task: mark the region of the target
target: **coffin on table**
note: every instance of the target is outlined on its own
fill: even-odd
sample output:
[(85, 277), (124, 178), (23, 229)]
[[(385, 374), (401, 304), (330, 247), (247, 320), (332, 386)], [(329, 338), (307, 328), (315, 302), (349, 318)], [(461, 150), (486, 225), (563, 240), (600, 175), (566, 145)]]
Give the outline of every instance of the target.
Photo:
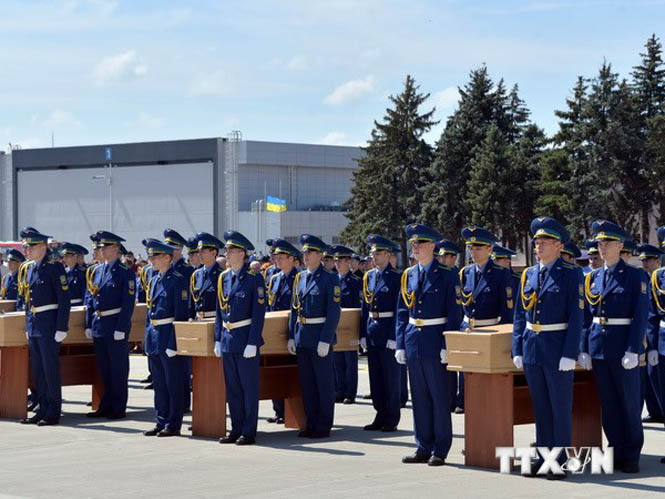
[(516, 370), (511, 359), (512, 336), (513, 324), (508, 324), (474, 328), (471, 332), (445, 331), (446, 346), (448, 359), (448, 370), (466, 372), (490, 373), (488, 374), (512, 372)]
[(0, 312), (11, 312), (16, 310), (16, 300), (0, 300)]
[[(174, 322), (175, 328), (178, 353), (182, 355), (193, 356), (214, 356), (214, 320), (201, 320), (186, 322)], [(290, 311), (266, 312), (262, 334), (264, 343), (260, 350), (261, 355), (282, 355), (287, 354), (288, 327)], [(361, 316), (360, 309), (350, 309), (342, 309), (337, 332), (337, 343), (334, 348), (335, 351), (342, 351), (357, 350), (359, 342), (359, 332)]]

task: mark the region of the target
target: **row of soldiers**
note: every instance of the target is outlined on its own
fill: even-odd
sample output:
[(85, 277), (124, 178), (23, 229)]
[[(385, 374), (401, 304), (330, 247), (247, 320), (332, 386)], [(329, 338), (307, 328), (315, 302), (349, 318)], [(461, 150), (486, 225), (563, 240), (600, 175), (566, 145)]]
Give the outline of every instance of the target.
[[(282, 238), (272, 242), (276, 268), (265, 276), (248, 268), (248, 254), (254, 250), (252, 243), (237, 231), (226, 232), (222, 241), (204, 232), (197, 236), (202, 265), (188, 274), (178, 267), (186, 240), (171, 230), (163, 240), (144, 239), (151, 264), (138, 276), (148, 304), (145, 345), (155, 382), (156, 426), (145, 435), (179, 435), (188, 380), (186, 361), (176, 354), (173, 321), (215, 317), (215, 355), (222, 357), (232, 430), (219, 442), (243, 445), (255, 443), (258, 414), (258, 368), (265, 310), (291, 309), (287, 350), (297, 357), (307, 423), (299, 437), (327, 438), (333, 423), (335, 396), (335, 334), (342, 306), (362, 307), (361, 345), (367, 352), (375, 419), (365, 430), (394, 431), (399, 423), (401, 386), (399, 365), (407, 365), (410, 380), (417, 450), (402, 462), (444, 465), (452, 440), (450, 375), (446, 372), (447, 356), (443, 331), (513, 323), (513, 361), (517, 368), (524, 369), (532, 398), (536, 423), (536, 445), (546, 447), (570, 446), (572, 428), (572, 384), (575, 365), (594, 370), (602, 407), (604, 429), (615, 456), (615, 468), (630, 473), (638, 472), (643, 436), (641, 417), (643, 382), (638, 371), (639, 355), (644, 352), (660, 383), (655, 391), (659, 404), (665, 402), (665, 307), (662, 302), (665, 270), (655, 270), (650, 276), (620, 259), (624, 243), (630, 239), (624, 228), (603, 219), (591, 224), (602, 266), (586, 273), (570, 260), (576, 258), (567, 230), (553, 218), (539, 217), (530, 224), (538, 263), (518, 276), (509, 269), (512, 252), (497, 246), (497, 237), (482, 227), (469, 226), (461, 232), (474, 262), (458, 271), (454, 266), (458, 249), (431, 227), (411, 223), (405, 230), (417, 264), (400, 273), (390, 262), (398, 246), (381, 235), (369, 235), (367, 242), (375, 267), (360, 277), (349, 271), (354, 252), (343, 246), (329, 247), (318, 238), (304, 233), (300, 239), (302, 252)], [(84, 301), (88, 309), (85, 328), (90, 329), (108, 398), (92, 416), (125, 417), (128, 365), (115, 359), (127, 358), (126, 340), (137, 286), (132, 271), (116, 260), (122, 238), (103, 230), (94, 235), (105, 263), (89, 268)], [(21, 232), (29, 262), (25, 265), (23, 287), (28, 336), (40, 410), (25, 423), (56, 424), (59, 417), (53, 353), (66, 334), (70, 299), (68, 278), (62, 266), (45, 259), (47, 237), (30, 227)], [(337, 362), (340, 375), (355, 370), (354, 359), (342, 354)], [(660, 249), (643, 245), (644, 260), (660, 258)], [(326, 252), (337, 262), (338, 274), (329, 270), (321, 263)], [(215, 266), (220, 249), (226, 250), (227, 270)], [(295, 269), (295, 261), (302, 256), (304, 269)], [(665, 240), (664, 226), (657, 231), (660, 243)], [(562, 478), (566, 475), (551, 473), (548, 478)], [(275, 401), (278, 420), (280, 401)]]

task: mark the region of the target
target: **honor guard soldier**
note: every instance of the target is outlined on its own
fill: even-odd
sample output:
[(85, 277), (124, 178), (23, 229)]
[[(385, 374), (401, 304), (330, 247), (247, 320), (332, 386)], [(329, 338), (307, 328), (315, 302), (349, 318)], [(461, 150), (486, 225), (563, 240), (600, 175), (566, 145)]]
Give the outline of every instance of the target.
[(25, 256), (19, 251), (15, 249), (10, 249), (6, 254), (7, 264), (9, 271), (2, 279), (2, 282), (0, 288), (0, 299), (7, 300), (17, 300), (16, 309), (21, 311), (23, 297), (19, 293), (19, 284), (18, 277), (19, 269), (25, 261)]
[(86, 284), (85, 271), (78, 264), (78, 257), (81, 252), (88, 253), (86, 249), (81, 246), (66, 242), (62, 245), (63, 258), (66, 270), (68, 283), (72, 306), (79, 306), (83, 305), (86, 291)]
[[(531, 230), (539, 263), (523, 271), (521, 281), (520, 293), (514, 319), (512, 352), (514, 366), (524, 370), (531, 395), (536, 425), (536, 445), (541, 448), (566, 447), (571, 445), (572, 427), (573, 379), (583, 321), (583, 276), (579, 267), (564, 262), (560, 257), (561, 250), (570, 238), (568, 231), (559, 222), (549, 217), (538, 217), (531, 222)], [(565, 473), (554, 473), (550, 471), (546, 477), (551, 480), (566, 478)], [(532, 471), (532, 475), (536, 474), (537, 468)]]
[(151, 367), (154, 389), (154, 403), (156, 411), (156, 424), (154, 428), (144, 432), (145, 436), (167, 437), (180, 435), (184, 409), (182, 390), (184, 374), (184, 358), (178, 355), (173, 321), (186, 321), (189, 316), (189, 303), (188, 280), (176, 270), (173, 264), (173, 246), (152, 238), (142, 241), (154, 270), (154, 274), (149, 280), (145, 340), (145, 348)]
[(363, 278), (364, 274), (361, 268), (361, 258), (359, 254), (355, 253), (352, 254), (351, 263), (351, 272), (361, 279)]
[(266, 285), (269, 283), (273, 275), (280, 271), (276, 264), (275, 257), (275, 247), (274, 249), (275, 239), (267, 239), (265, 242), (269, 249), (271, 265), (265, 269), (264, 274), (264, 278)]
[(328, 246), (315, 236), (303, 233), (300, 238), (304, 256), (305, 270), (298, 273), (294, 281), (293, 298), (289, 326), (289, 338), (287, 345), (289, 353), (296, 355), (303, 402), (306, 418), (306, 429), (299, 433), (298, 437), (315, 438), (325, 438), (329, 436), (333, 424), (335, 395), (333, 357), (332, 347), (336, 342), (336, 331), (341, 313), (341, 290), (338, 275), (322, 266), (322, 257)]
[(601, 405), (603, 428), (609, 444), (614, 450), (615, 468), (628, 473), (639, 473), (639, 460), (644, 438), (641, 417), (639, 357), (647, 325), (648, 303), (648, 283), (646, 273), (625, 263), (620, 256), (622, 245), (629, 237), (625, 230), (614, 223), (604, 220), (598, 220), (592, 223), (592, 232), (604, 265), (586, 276), (584, 289), (593, 317), (591, 326), (586, 330), (582, 339), (579, 363), (586, 369), (593, 367)]
[[(323, 254), (322, 263), (324, 267), (328, 270), (332, 272), (335, 272), (335, 267), (333, 255), (326, 249)], [(326, 248), (330, 248), (327, 245)]]
[[(660, 400), (661, 387), (658, 377), (658, 348), (659, 310), (652, 293), (652, 287), (650, 284), (650, 298), (649, 323), (647, 327), (646, 366), (640, 366), (642, 387), (642, 398), (646, 403), (648, 415), (642, 418), (642, 422), (663, 422), (662, 402)], [(659, 267), (663, 252), (655, 246), (648, 244), (640, 244), (636, 249), (638, 257), (642, 263), (642, 268), (647, 273), (650, 283), (653, 274)], [(653, 328), (652, 322), (656, 322)]]
[(259, 349), (263, 344), (262, 331), (265, 317), (266, 299), (263, 275), (259, 272), (251, 270), (246, 262), (248, 253), (254, 250), (254, 246), (247, 238), (237, 231), (226, 231), (224, 235), (227, 262), (230, 268), (220, 274), (218, 282), (218, 298), (215, 328), (215, 354), (222, 357), (227, 400), (231, 419), (231, 430), (229, 435), (219, 439), (222, 444), (251, 445), (255, 443), (257, 429), (259, 397)]
[(458, 246), (453, 242), (446, 239), (442, 239), (437, 244), (435, 249), (437, 261), (441, 264), (453, 268), (457, 271), (457, 259), (460, 251)]
[(129, 357), (129, 336), (135, 301), (135, 276), (132, 270), (120, 262), (120, 246), (124, 239), (108, 231), (98, 231), (96, 235), (102, 247), (101, 251), (104, 262), (96, 267), (90, 284), (92, 297), (88, 305), (92, 310), (92, 321), (90, 325), (97, 364), (102, 380), (104, 391), (98, 409), (86, 415), (91, 418), (105, 417), (111, 419), (120, 419), (125, 417), (128, 395)]
[[(301, 257), (300, 252), (290, 243), (282, 238), (275, 240), (271, 240), (273, 257), (276, 265), (279, 271), (273, 273), (267, 284), (268, 311), (290, 310), (292, 299), (293, 284), (298, 271), (296, 267), (296, 259)], [(285, 424), (284, 403), (284, 399), (273, 399), (273, 409), (276, 416), (267, 418), (267, 422), (281, 424)]]
[(32, 417), (19, 421), (23, 424), (36, 424), (40, 426), (55, 425), (59, 423), (62, 401), (59, 353), (61, 343), (67, 335), (70, 306), (70, 300), (65, 271), (63, 265), (47, 258), (47, 241), (50, 236), (45, 235), (33, 228), (24, 228), (20, 234), (28, 261), (22, 274), (21, 284), (25, 301), (26, 335), (28, 342), (34, 389), (39, 406), (37, 412)]
[(193, 236), (187, 240), (188, 256), (189, 265), (190, 265), (195, 269), (201, 268), (202, 265), (198, 245), (198, 241), (197, 236)]
[(630, 264), (633, 254), (636, 249), (637, 245), (635, 241), (631, 238), (626, 240), (622, 249), (620, 255), (626, 264)]
[[(658, 391), (657, 395), (660, 403), (661, 408), (665, 409), (665, 267), (662, 267), (652, 272), (650, 280), (650, 300), (651, 304), (647, 332), (647, 357), (648, 363), (655, 371), (657, 375), (658, 385)], [(665, 226), (660, 226), (657, 231), (658, 239), (662, 249), (665, 245)], [(665, 456), (659, 461), (665, 464)]]
[(92, 304), (93, 292), (97, 292), (94, 283), (94, 276), (97, 271), (97, 267), (102, 263), (103, 259), (101, 255), (101, 251), (102, 245), (96, 233), (89, 236), (90, 238), (93, 250), (93, 261), (90, 266), (88, 266), (85, 272), (86, 288), (84, 296), (84, 304), (86, 308), (85, 323), (85, 334), (88, 339), (92, 339), (92, 322), (94, 314), (94, 308)]
[(452, 425), (450, 413), (449, 385), (446, 373), (447, 356), (445, 340), (443, 333), (445, 329), (458, 330), (461, 322), (461, 298), (458, 274), (450, 268), (443, 266), (434, 260), (434, 248), (441, 235), (430, 227), (420, 224), (411, 224), (406, 227), (406, 235), (412, 246), (413, 253), (418, 263), (404, 272), (401, 278), (401, 291), (398, 305), (396, 330), (397, 342), (396, 359), (401, 364), (407, 364), (410, 382), (417, 448), (415, 453), (402, 459), (402, 463), (427, 463), (431, 466), (444, 466), (452, 441)]
[(517, 296), (518, 296), (520, 285), (521, 272), (513, 269), (511, 260), (517, 253), (511, 249), (503, 247), (495, 243), (493, 247), (492, 257), (493, 261), (498, 265), (509, 269), (511, 273), (511, 283), (513, 300)]
[(589, 258), (589, 265), (592, 271), (600, 268), (604, 265), (598, 249), (598, 242), (594, 240), (588, 240), (584, 243), (587, 249), (587, 254)]
[[(354, 250), (342, 245), (335, 245), (330, 247), (329, 251), (333, 255), (340, 282), (341, 296), (341, 308), (361, 308), (362, 300), (362, 281), (351, 271), (350, 264)], [(346, 405), (355, 403), (358, 385), (358, 353), (357, 348), (350, 351), (334, 352), (335, 382), (336, 402), (342, 402)], [(359, 337), (364, 337), (365, 333), (359, 332)], [(361, 321), (361, 329), (366, 325)]]
[(367, 352), (370, 387), (373, 406), (376, 412), (373, 422), (365, 426), (364, 430), (389, 432), (396, 431), (401, 415), (401, 369), (394, 356), (396, 345), (395, 315), (400, 291), (400, 273), (390, 263), (390, 256), (395, 249), (395, 244), (383, 236), (372, 234), (367, 237), (367, 245), (375, 266), (366, 272), (363, 278), (363, 298), (362, 317), (365, 327), (361, 329), (361, 345)]
[(217, 285), (219, 277), (222, 271), (216, 260), (220, 250), (225, 244), (217, 238), (209, 233), (201, 232), (196, 235), (198, 247), (197, 250), (202, 266), (193, 272), (190, 279), (190, 292), (193, 306), (192, 317), (198, 320), (208, 319), (212, 319), (216, 318)]
[(560, 254), (563, 261), (572, 265), (577, 265), (577, 258), (581, 257), (581, 251), (574, 242), (568, 241), (564, 246)]

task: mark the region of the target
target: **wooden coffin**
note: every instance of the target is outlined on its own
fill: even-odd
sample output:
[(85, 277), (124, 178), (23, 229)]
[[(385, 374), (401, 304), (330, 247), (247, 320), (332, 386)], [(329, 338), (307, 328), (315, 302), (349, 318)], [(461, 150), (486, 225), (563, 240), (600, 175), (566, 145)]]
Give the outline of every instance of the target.
[(134, 308), (129, 339), (130, 342), (143, 342), (145, 338), (146, 315), (147, 311), (147, 305), (144, 303), (137, 303)]
[(446, 346), (448, 359), (448, 370), (467, 372), (489, 373), (490, 374), (516, 371), (511, 358), (512, 334), (513, 324), (474, 328), (471, 332), (445, 331)]
[(188, 321), (190, 322), (178, 321), (174, 322), (178, 354), (188, 356), (214, 356), (214, 319), (205, 319), (207, 320)]
[(16, 310), (16, 300), (0, 300), (0, 312), (12, 312)]
[(93, 340), (85, 337), (85, 322), (86, 306), (72, 306), (70, 310), (69, 325), (68, 323), (69, 328), (67, 336), (63, 342), (64, 345), (73, 344), (91, 344)]
[(27, 345), (25, 322), (25, 312), (8, 312), (0, 315), (0, 347), (6, 347), (23, 346)]
[(288, 354), (287, 347), (290, 310), (279, 311), (267, 312), (265, 315), (264, 325), (262, 333), (264, 344), (259, 351), (263, 355), (271, 355)]
[(358, 349), (359, 343), (359, 336), (361, 316), (361, 308), (343, 308), (337, 330), (337, 343), (334, 347), (334, 351), (354, 351)]

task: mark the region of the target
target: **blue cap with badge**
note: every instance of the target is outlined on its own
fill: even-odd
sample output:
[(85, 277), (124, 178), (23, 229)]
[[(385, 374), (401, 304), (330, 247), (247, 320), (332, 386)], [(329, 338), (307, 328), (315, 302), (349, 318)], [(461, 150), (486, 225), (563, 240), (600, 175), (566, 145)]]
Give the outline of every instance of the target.
[(490, 231), (482, 227), (476, 226), (469, 226), (462, 229), (461, 234), (464, 239), (467, 246), (474, 245), (487, 245), (492, 246), (497, 241), (497, 237)]
[(531, 221), (530, 229), (533, 239), (541, 237), (549, 238), (558, 240), (565, 245), (570, 239), (570, 235), (567, 229), (563, 225), (553, 218), (549, 217), (538, 217)]
[(439, 256), (450, 255), (458, 255), (460, 251), (458, 246), (453, 242), (447, 239), (443, 239), (438, 241), (436, 246), (435, 251)]
[(195, 237), (197, 244), (197, 250), (200, 250), (204, 248), (220, 249), (224, 247), (224, 243), (213, 235), (206, 232), (199, 232)]
[(302, 248), (303, 252), (310, 251), (317, 251), (323, 253), (327, 250), (327, 245), (319, 238), (313, 235), (309, 234), (302, 234), (300, 237), (300, 241)]
[(427, 225), (414, 223), (406, 226), (405, 231), (407, 238), (410, 243), (436, 242), (442, 239), (442, 237), (440, 233)]
[(496, 260), (497, 259), (509, 259), (516, 255), (516, 253), (513, 249), (506, 248), (495, 243), (493, 246), (492, 258)]
[(574, 242), (570, 241), (564, 245), (564, 247), (561, 252), (567, 254), (576, 259), (580, 257), (581, 257), (581, 252), (577, 245)]
[(591, 232), (595, 241), (615, 241), (624, 242), (631, 238), (626, 231), (616, 223), (606, 220), (595, 220), (591, 226)]
[(179, 248), (187, 246), (188, 242), (183, 236), (173, 229), (168, 228), (163, 231), (164, 241), (166, 243)]
[(48, 240), (51, 236), (43, 234), (33, 227), (24, 227), (20, 232), (20, 237), (24, 245), (34, 245), (48, 242)]
[(125, 239), (115, 234), (108, 231), (97, 231), (95, 234), (101, 246), (112, 245), (121, 244), (119, 243), (125, 242)]
[(225, 242), (224, 246), (227, 248), (231, 248), (233, 247), (242, 249), (246, 251), (254, 251), (254, 246), (244, 235), (237, 231), (226, 231), (223, 236), (224, 242)]
[(396, 246), (394, 242), (380, 235), (376, 234), (369, 234), (366, 240), (368, 248), (370, 252), (377, 251), (386, 250), (384, 251), (394, 252)]
[(352, 249), (347, 247), (343, 245), (334, 245), (329, 248), (330, 253), (335, 259), (346, 258), (351, 258), (354, 253)]
[(661, 258), (665, 254), (662, 250), (657, 247), (650, 244), (642, 244), (636, 247), (639, 260), (644, 260), (654, 258)]
[(297, 258), (301, 257), (299, 250), (292, 244), (288, 241), (284, 239), (276, 239), (272, 241), (272, 249), (274, 254), (285, 254), (290, 255)]
[(142, 241), (142, 243), (146, 248), (148, 256), (154, 256), (160, 254), (167, 254), (172, 255), (174, 250), (173, 246), (154, 238), (147, 238)]
[(19, 250), (15, 249), (9, 249), (5, 254), (6, 257), (8, 261), (12, 260), (20, 263), (24, 262), (26, 258), (25, 257)]

